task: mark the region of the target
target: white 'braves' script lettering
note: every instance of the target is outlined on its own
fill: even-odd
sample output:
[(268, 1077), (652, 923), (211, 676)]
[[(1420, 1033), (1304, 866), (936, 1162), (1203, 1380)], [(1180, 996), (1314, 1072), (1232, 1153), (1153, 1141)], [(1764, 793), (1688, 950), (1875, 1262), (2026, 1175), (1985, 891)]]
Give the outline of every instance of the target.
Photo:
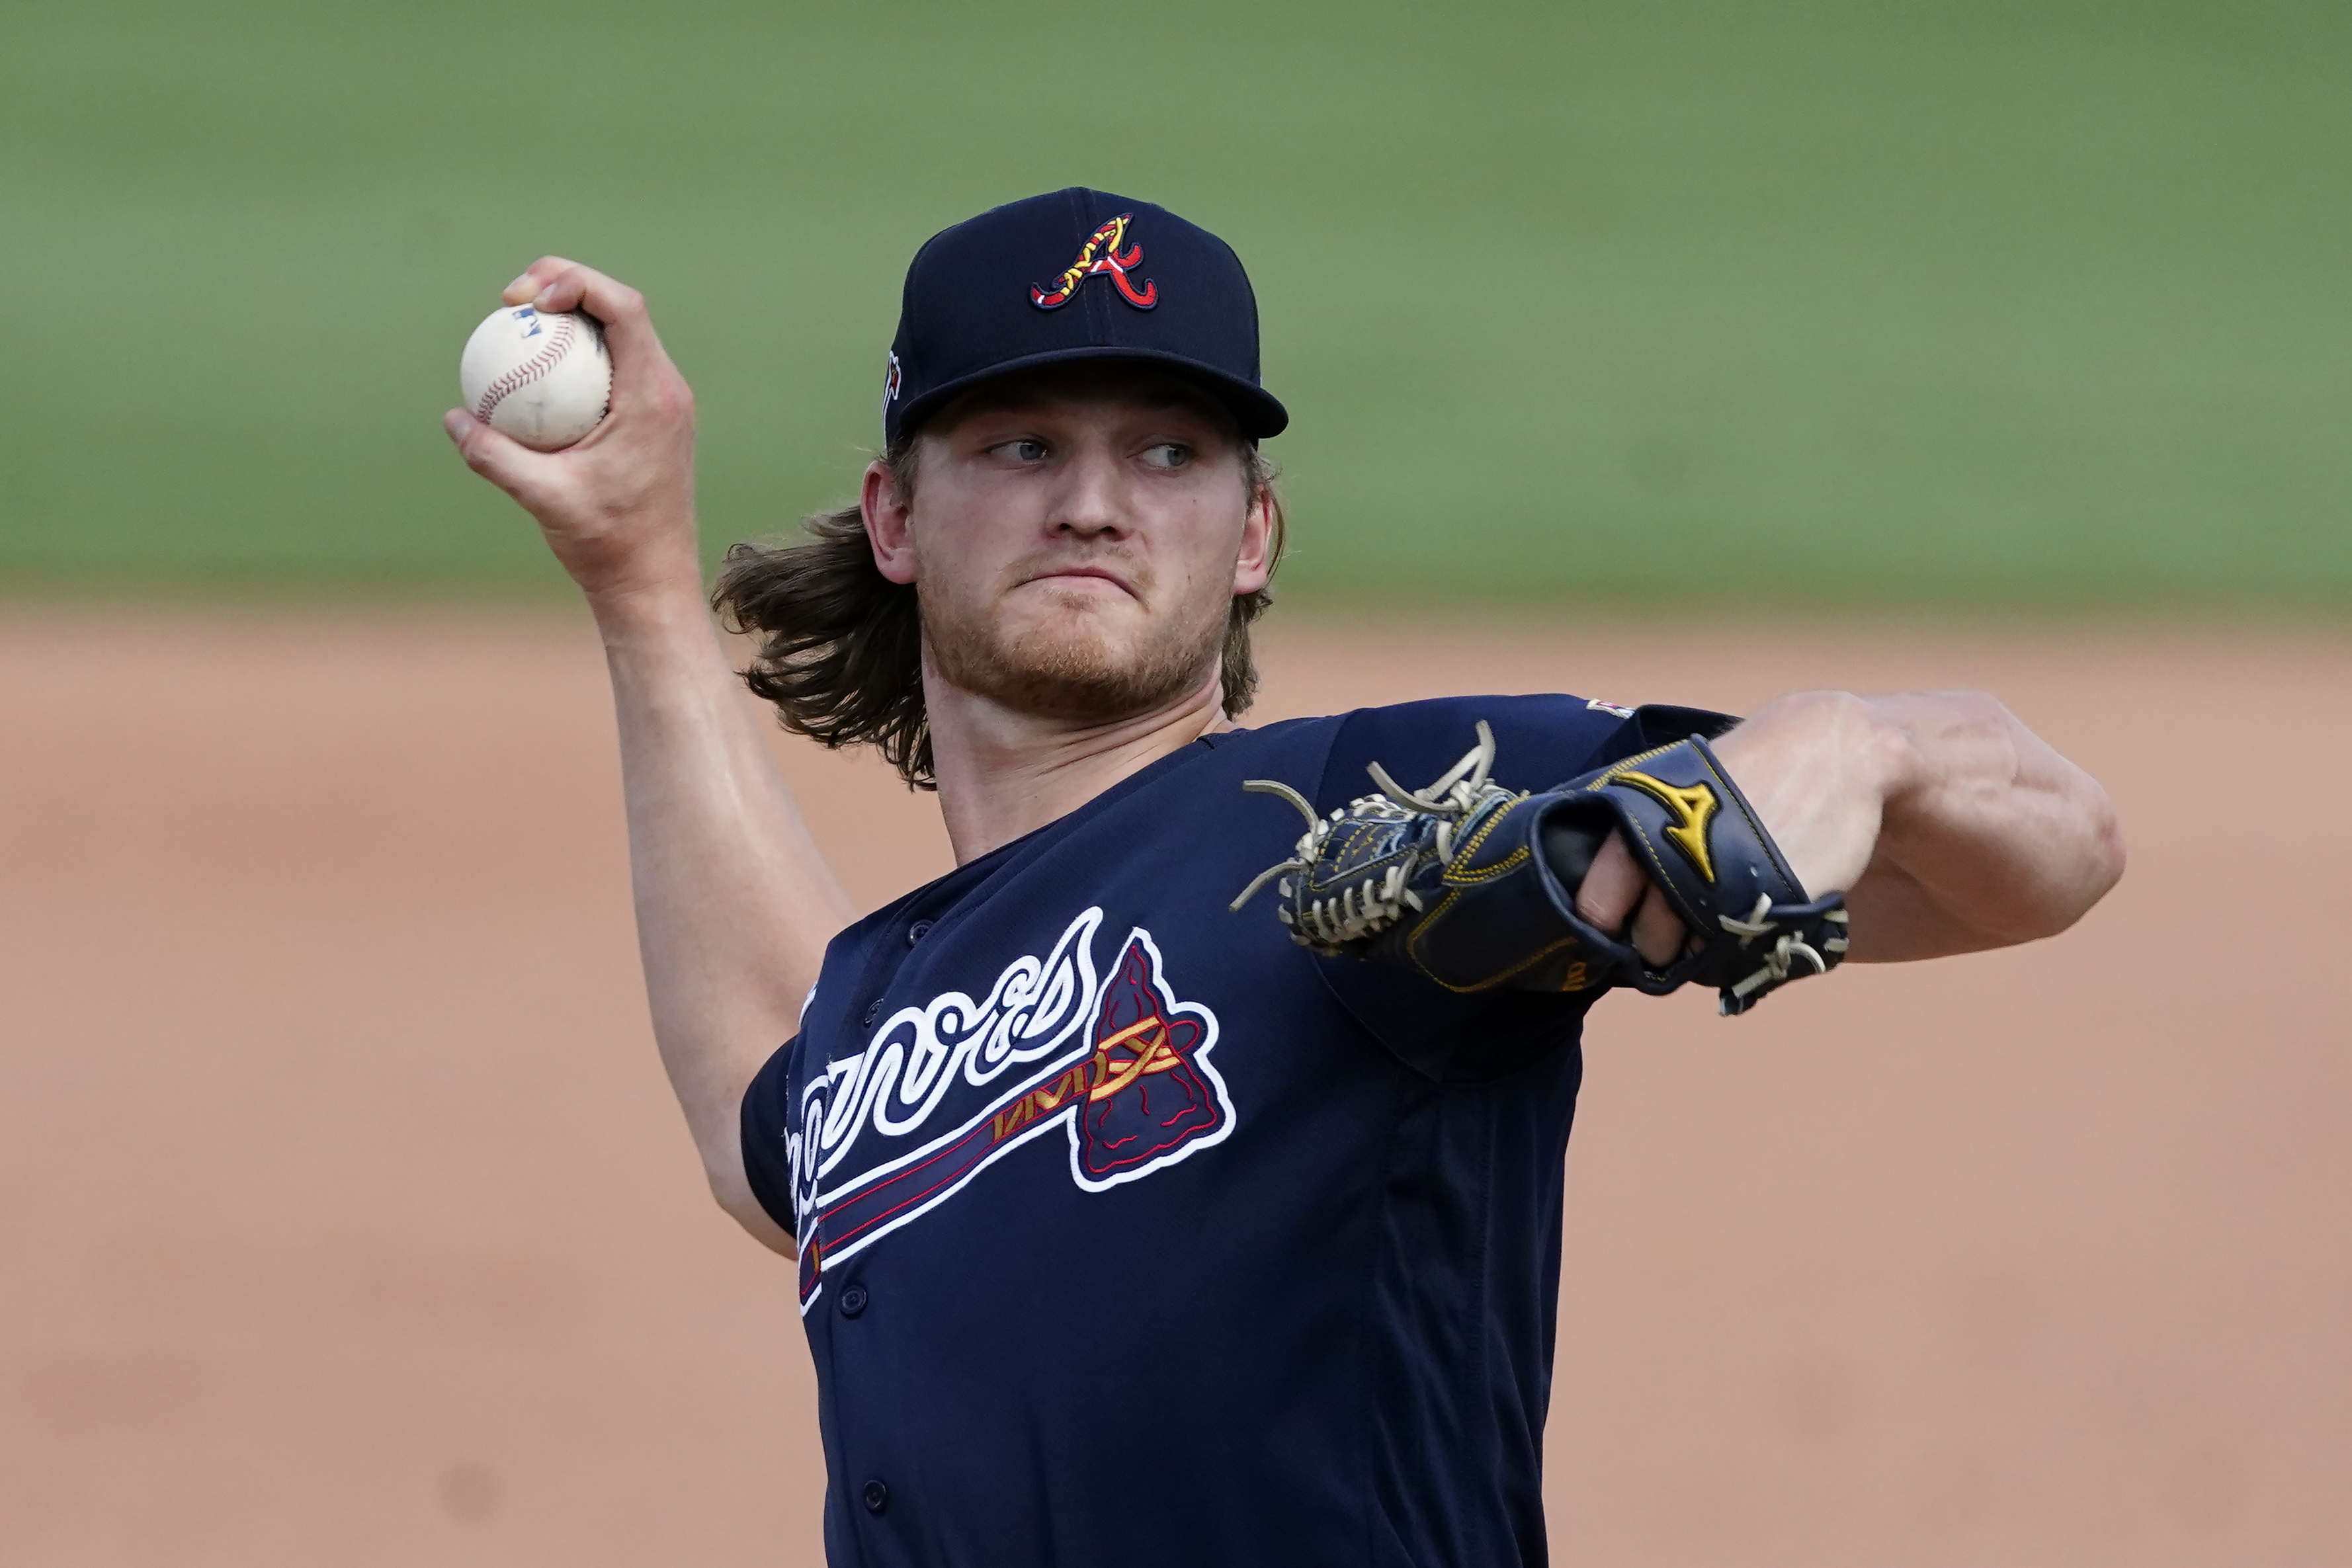
[[(994, 1160), (1059, 1125), (1069, 1129), (1073, 1178), (1086, 1190), (1101, 1190), (1145, 1176), (1225, 1136), (1233, 1123), (1223, 1078), (1207, 1061), (1217, 1022), (1207, 1007), (1177, 1001), (1160, 976), (1160, 955), (1145, 930), (1133, 931), (1109, 975), (1098, 973), (1092, 946), (1104, 914), (1095, 906), (1076, 915), (1045, 956), (1022, 956), (1005, 967), (982, 999), (951, 991), (884, 1019), (856, 1054), (812, 1067), (803, 1085), (798, 1129), (788, 1134), (796, 1224), (803, 1249), (804, 1311), (821, 1271), (939, 1205)], [(1082, 1161), (1079, 1102), (1100, 1103), (1144, 1077), (1156, 1084), (1164, 1072), (1168, 1087), (1156, 1103), (1176, 1113), (1153, 1124), (1159, 1144), (1119, 1138), (1118, 1149), (1139, 1149), (1131, 1160), (1096, 1145)], [(1097, 1040), (1105, 1006), (1128, 1023)], [(946, 1126), (929, 1137), (935, 1114)]]

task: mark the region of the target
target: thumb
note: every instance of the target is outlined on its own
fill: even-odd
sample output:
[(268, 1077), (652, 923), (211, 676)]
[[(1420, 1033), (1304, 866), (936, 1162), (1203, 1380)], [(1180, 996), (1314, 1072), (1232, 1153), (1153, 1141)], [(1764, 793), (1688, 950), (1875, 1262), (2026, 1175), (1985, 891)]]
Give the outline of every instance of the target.
[(531, 450), (461, 409), (451, 409), (445, 413), (442, 425), (464, 461), (473, 470), (528, 507), (526, 493), (541, 488), (538, 466), (547, 461), (546, 455)]

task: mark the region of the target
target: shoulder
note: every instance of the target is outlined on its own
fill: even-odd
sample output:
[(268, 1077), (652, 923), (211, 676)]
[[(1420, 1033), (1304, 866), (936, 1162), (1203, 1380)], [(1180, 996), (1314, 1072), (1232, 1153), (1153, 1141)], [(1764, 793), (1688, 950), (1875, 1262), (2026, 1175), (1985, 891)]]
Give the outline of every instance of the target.
[(1635, 720), (1634, 710), (1566, 694), (1447, 697), (1359, 710), (1342, 716), (1331, 743), (1319, 806), (1326, 810), (1365, 791), (1369, 765), (1378, 761), (1399, 783), (1411, 789), (1442, 775), (1478, 742), (1477, 725), (1486, 722), (1496, 739), (1495, 779), (1516, 790), (1541, 790), (1604, 761)]
[(1572, 694), (1451, 695), (1221, 733), (1205, 738), (1203, 762), (1211, 772), (1279, 778), (1310, 794), (1323, 811), (1343, 805), (1369, 789), (1368, 765), (1378, 762), (1404, 787), (1414, 788), (1440, 777), (1477, 743), (1477, 725), (1487, 723), (1497, 742), (1494, 778), (1514, 790), (1542, 790), (1581, 773), (1697, 729), (1712, 735), (1731, 721), (1701, 710), (1654, 706), (1632, 708)]

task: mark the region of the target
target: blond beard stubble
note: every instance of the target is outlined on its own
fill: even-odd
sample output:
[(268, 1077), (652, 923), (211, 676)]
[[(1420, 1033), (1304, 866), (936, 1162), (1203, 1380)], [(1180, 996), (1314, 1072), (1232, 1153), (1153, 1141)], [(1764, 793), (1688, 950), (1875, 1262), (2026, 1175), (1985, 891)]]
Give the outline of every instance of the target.
[(940, 676), (959, 688), (1023, 713), (1058, 719), (1111, 721), (1165, 706), (1202, 684), (1221, 661), (1228, 609), (1221, 604), (1214, 614), (1190, 613), (1163, 622), (1141, 649), (1121, 662), (1096, 636), (1074, 634), (1056, 640), (1008, 637), (996, 618), (918, 592), (925, 652)]

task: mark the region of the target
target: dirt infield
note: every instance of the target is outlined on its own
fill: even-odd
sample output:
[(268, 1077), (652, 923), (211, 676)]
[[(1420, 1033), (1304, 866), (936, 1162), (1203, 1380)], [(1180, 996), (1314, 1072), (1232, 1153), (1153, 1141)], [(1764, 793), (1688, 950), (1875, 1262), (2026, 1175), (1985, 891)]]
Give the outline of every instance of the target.
[[(650, 1048), (635, 961), (610, 723), (594, 642), (574, 620), (411, 613), (366, 621), (104, 618), (13, 611), (0, 631), (0, 1533), (6, 1561), (59, 1568), (814, 1564), (823, 1478), (790, 1273), (711, 1207)], [(1987, 685), (2112, 785), (2135, 852), (2125, 886), (2059, 943), (1913, 968), (1853, 969), (1725, 1023), (1698, 998), (1612, 1000), (1597, 1015), (1570, 1177), (1569, 1249), (1549, 1450), (1554, 1554), (1562, 1563), (1639, 1565), (2314, 1564), (2352, 1562), (2352, 1030), (2343, 1021), (2342, 889), (2352, 883), (2352, 643), (2329, 635), (1901, 630), (1419, 632), (1279, 621), (1268, 652), (1267, 716), (1454, 691), (1554, 689), (1738, 707), (1795, 685)], [(859, 898), (875, 904), (945, 865), (935, 814), (874, 766), (780, 741), (780, 752)]]

